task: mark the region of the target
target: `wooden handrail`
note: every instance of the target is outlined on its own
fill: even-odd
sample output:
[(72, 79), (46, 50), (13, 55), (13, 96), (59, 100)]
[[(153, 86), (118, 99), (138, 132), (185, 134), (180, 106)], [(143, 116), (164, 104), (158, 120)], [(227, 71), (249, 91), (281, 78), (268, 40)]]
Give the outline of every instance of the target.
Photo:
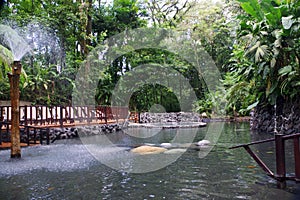
[[(299, 145), (300, 137), (300, 133), (297, 133), (288, 135), (279, 134), (275, 134), (274, 138), (258, 141), (245, 144), (238, 145), (228, 148), (230, 149), (234, 149), (242, 147), (246, 150), (249, 154), (258, 164), (267, 174), (269, 176), (277, 180), (277, 184), (278, 188), (282, 188), (282, 189), (286, 187), (286, 181), (289, 180), (293, 180), (297, 182), (300, 182), (300, 143)], [(256, 144), (260, 144), (268, 142), (272, 142), (270, 141), (275, 141), (276, 163), (276, 174), (274, 174), (260, 158), (251, 150), (249, 146)], [(287, 176), (286, 174), (285, 151), (285, 141), (289, 139), (293, 139), (294, 145), (294, 152), (295, 172), (295, 176)]]
[[(103, 119), (107, 123), (112, 120), (118, 121), (120, 119), (126, 118), (129, 112), (127, 107), (123, 107), (99, 106), (66, 106), (68, 107), (60, 106), (20, 106), (20, 120), (21, 124), (26, 125), (42, 125), (46, 126), (55, 124), (62, 127), (65, 124), (70, 124), (76, 121), (90, 123), (92, 120), (101, 122)], [(2, 121), (11, 121), (10, 110), (11, 110), (10, 106), (0, 106), (0, 116)]]

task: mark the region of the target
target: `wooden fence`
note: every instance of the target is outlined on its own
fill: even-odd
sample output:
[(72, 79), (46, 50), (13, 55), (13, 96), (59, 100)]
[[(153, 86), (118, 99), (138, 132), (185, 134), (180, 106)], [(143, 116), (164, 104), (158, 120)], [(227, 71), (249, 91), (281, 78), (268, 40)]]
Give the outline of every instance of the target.
[[(95, 106), (74, 106), (70, 107), (56, 106), (20, 106), (20, 125), (32, 125), (36, 126), (41, 125), (47, 126), (48, 125), (56, 125), (63, 126), (68, 124), (79, 123), (89, 123), (93, 122), (102, 123), (107, 123), (111, 121), (118, 122), (127, 119), (129, 116), (129, 111), (127, 107)], [(9, 122), (11, 121), (11, 106), (0, 106), (0, 121)]]

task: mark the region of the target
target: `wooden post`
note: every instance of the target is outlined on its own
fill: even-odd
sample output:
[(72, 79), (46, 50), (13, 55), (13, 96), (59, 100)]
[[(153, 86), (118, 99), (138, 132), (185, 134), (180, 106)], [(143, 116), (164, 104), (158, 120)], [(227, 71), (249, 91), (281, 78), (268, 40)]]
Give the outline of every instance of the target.
[(19, 112), (20, 114), (19, 107), (19, 99), (20, 95), (19, 88), (19, 83), (21, 71), (22, 66), (21, 65), (20, 61), (14, 61), (13, 65), (12, 66), (12, 73), (8, 73), (8, 75), (10, 83), (10, 87), (11, 107), (11, 158), (21, 158), (20, 136), (20, 130), (19, 123), (20, 125)]
[(294, 136), (294, 151), (295, 167), (295, 172), (296, 182), (300, 182), (300, 149), (299, 140), (299, 136)]
[(108, 106), (104, 106), (105, 120), (105, 124), (109, 123), (108, 122), (108, 111), (107, 113)]
[(0, 146), (2, 143), (2, 121), (0, 119)]
[(60, 111), (60, 120), (59, 118), (60, 127), (63, 128), (63, 119), (64, 121), (63, 116), (63, 107), (61, 106), (59, 107)]
[(24, 114), (25, 118), (24, 120), (25, 120), (24, 124), (27, 126), (28, 125), (27, 118), (27, 111), (28, 113), (27, 109), (27, 105), (25, 105), (24, 109), (25, 109), (24, 113), (25, 111), (25, 116)]
[(285, 157), (285, 147), (284, 143), (283, 134), (275, 134), (275, 141), (276, 159), (276, 169), (277, 187), (281, 189), (285, 189), (286, 187), (286, 176)]

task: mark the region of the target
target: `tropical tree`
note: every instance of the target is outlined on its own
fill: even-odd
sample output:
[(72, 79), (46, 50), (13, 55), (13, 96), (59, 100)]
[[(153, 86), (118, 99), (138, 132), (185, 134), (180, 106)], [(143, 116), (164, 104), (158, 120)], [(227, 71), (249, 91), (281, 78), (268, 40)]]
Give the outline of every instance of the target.
[(236, 93), (240, 90), (244, 90), (244, 87), (237, 87), (241, 82), (245, 82), (246, 87), (252, 87), (251, 91), (257, 99), (248, 101), (249, 110), (260, 103), (274, 105), (278, 99), (290, 100), (299, 95), (300, 78), (299, 73), (299, 47), (300, 43), (299, 39), (300, 33), (299, 29), (300, 25), (300, 2), (291, 0), (278, 0), (274, 1), (268, 0), (239, 0), (244, 13), (237, 18), (240, 20), (240, 26), (238, 32), (238, 41), (235, 47), (229, 67), (233, 76), (238, 76), (241, 78), (231, 87), (237, 88)]
[(196, 2), (195, 0), (191, 1), (186, 0), (182, 1), (178, 0), (170, 0), (166, 1), (160, 0), (144, 0), (143, 4), (147, 5), (145, 6), (152, 25), (155, 27), (173, 28), (178, 26), (178, 25), (186, 16), (186, 15), (190, 9), (194, 6)]
[(224, 68), (230, 58), (230, 54), (232, 53), (233, 45), (235, 40), (234, 35), (235, 31), (236, 21), (232, 20), (232, 14), (236, 11), (235, 4), (219, 3), (206, 2), (195, 2), (193, 6), (187, 11), (181, 22), (178, 23), (176, 30), (179, 31), (188, 32), (193, 39), (201, 44), (202, 47), (207, 51), (214, 61), (218, 67), (220, 71), (226, 71), (226, 68)]

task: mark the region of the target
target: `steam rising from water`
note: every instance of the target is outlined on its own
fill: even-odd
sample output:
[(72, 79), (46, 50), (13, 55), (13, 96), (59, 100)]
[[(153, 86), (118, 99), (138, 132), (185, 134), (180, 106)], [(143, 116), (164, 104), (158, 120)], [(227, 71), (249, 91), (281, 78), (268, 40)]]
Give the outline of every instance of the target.
[(14, 60), (16, 61), (20, 61), (23, 56), (31, 50), (30, 46), (29, 46), (23, 38), (14, 30), (10, 27), (6, 25), (0, 25), (0, 33), (1, 43), (6, 46), (10, 49), (13, 55)]

